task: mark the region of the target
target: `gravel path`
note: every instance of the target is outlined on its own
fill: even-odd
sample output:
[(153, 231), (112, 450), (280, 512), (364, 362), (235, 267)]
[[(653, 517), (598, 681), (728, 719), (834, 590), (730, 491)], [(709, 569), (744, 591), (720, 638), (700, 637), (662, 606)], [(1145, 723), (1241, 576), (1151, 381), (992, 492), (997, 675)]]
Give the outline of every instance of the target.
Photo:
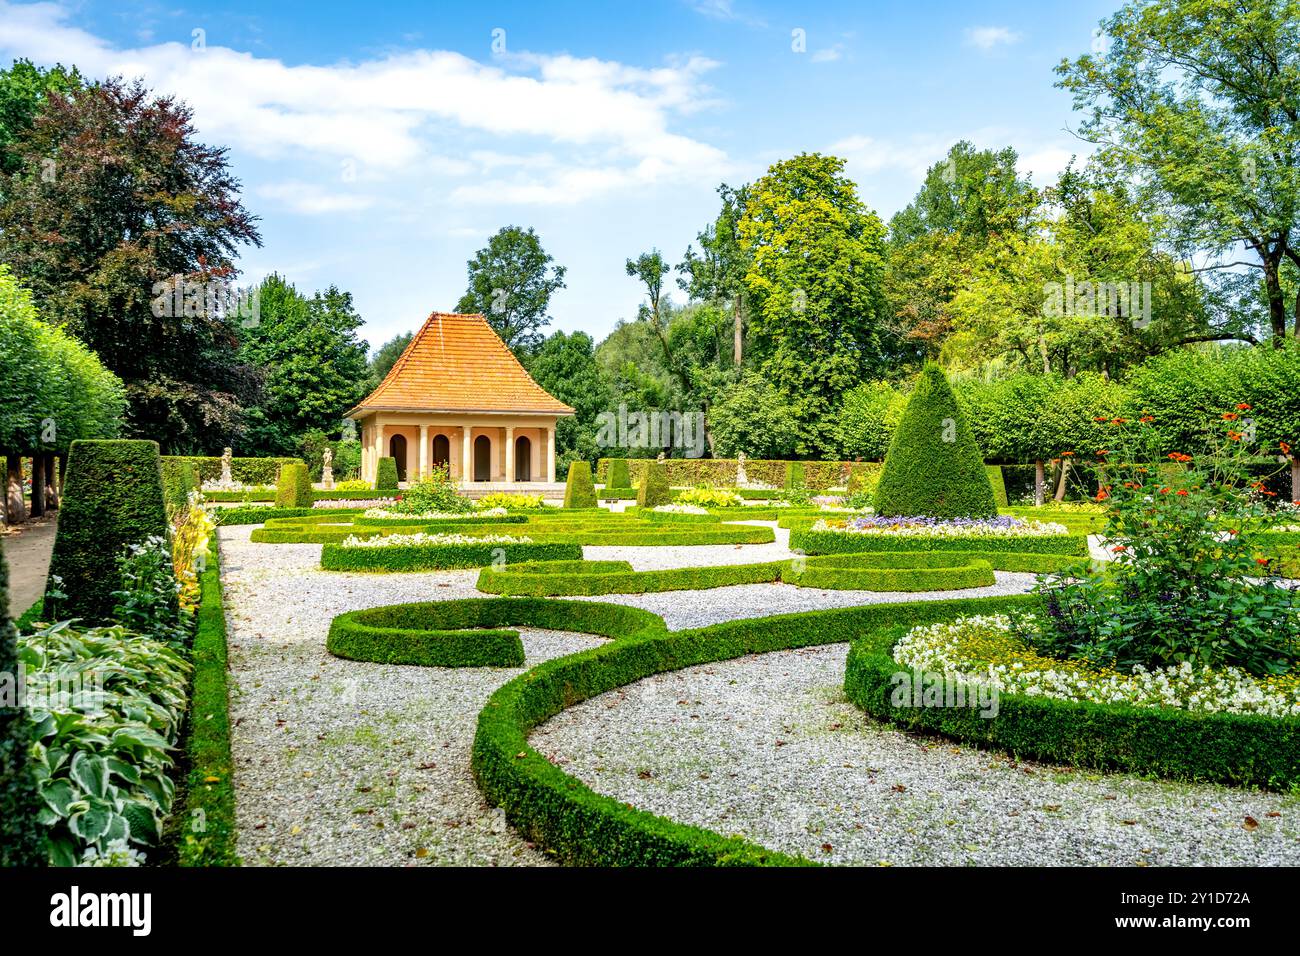
[(869, 720), (842, 697), (845, 644), (752, 656), (653, 677), (571, 708), (540, 727), (530, 738), (533, 746), (597, 791), (676, 820), (745, 836), (766, 846), (835, 864), (951, 865), (1300, 865), (1300, 797), (1081, 772), (1012, 760), (1003, 755), (901, 733)]

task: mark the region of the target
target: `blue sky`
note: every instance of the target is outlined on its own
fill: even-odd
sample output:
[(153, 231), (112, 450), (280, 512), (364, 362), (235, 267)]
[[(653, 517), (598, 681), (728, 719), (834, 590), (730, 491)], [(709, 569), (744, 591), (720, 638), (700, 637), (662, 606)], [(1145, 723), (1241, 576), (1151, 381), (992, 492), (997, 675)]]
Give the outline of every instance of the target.
[(353, 293), (372, 345), (417, 326), (429, 311), (452, 309), (465, 288), (465, 262), (502, 225), (533, 226), (554, 258), (568, 268), (567, 287), (552, 298), (553, 328), (586, 330), (598, 339), (636, 311), (640, 291), (622, 270), (625, 259), (657, 246), (674, 262), (717, 210), (716, 185), (752, 181), (772, 162), (805, 150), (843, 155), (865, 201), (886, 219), (913, 196), (926, 169), (961, 137), (984, 147), (1014, 146), (1037, 184), (1048, 182), (1083, 145), (1067, 131), (1076, 124), (1067, 93), (1053, 87), (1055, 63), (1089, 50), (1096, 25), (1120, 0), (1064, 4), (931, 2), (798, 4), (736, 0), (665, 0), (659, 3), (221, 3), (187, 6), (129, 0), (23, 4), (0, 0), (0, 57), (77, 64), (87, 75), (143, 76), (151, 86), (190, 101), (203, 140), (228, 147), (249, 208), (260, 217), (264, 244), (241, 257), (246, 281), (277, 270), (307, 292), (333, 283)]

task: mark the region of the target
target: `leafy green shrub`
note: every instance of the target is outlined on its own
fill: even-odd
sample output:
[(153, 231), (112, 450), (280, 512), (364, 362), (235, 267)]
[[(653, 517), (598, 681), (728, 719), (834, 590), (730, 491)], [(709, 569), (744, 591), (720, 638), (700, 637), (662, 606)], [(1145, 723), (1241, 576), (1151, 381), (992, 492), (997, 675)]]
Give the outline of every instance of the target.
[(745, 507), (745, 500), (731, 491), (705, 487), (684, 490), (676, 496), (675, 502), (679, 504), (692, 505), (708, 508), (721, 508), (728, 509)]
[(165, 503), (169, 518), (188, 508), (189, 495), (200, 489), (196, 470), (191, 460), (183, 458), (164, 457), (160, 460)]
[[(247, 486), (274, 486), (282, 465), (300, 461), (300, 459), (287, 457), (233, 457), (231, 461), (231, 479)], [(198, 484), (216, 482), (221, 478), (222, 460), (220, 456), (163, 456), (164, 465), (186, 462), (193, 466)]]
[(379, 491), (396, 491), (399, 487), (399, 482), (397, 466), (395, 458), (386, 456), (378, 459), (377, 472), (375, 484), (375, 489)]
[[(47, 857), (44, 832), (36, 821), (40, 806), (28, 754), (33, 726), (28, 713), (17, 698), (16, 687), (0, 685), (0, 867), (42, 865)], [(0, 547), (0, 675), (15, 675), (18, 671), (16, 632), (9, 618), (7, 565)]]
[(847, 492), (849, 496), (862, 494), (873, 495), (879, 480), (881, 466), (875, 463), (854, 462), (849, 468), (849, 475), (847, 483)]
[(569, 468), (563, 505), (567, 509), (583, 508), (581, 509), (593, 508), (597, 506), (597, 500), (589, 461), (573, 461)]
[(538, 511), (546, 508), (544, 496), (540, 494), (534, 495), (519, 493), (495, 492), (478, 498), (475, 506), (481, 510), (489, 510), (499, 508), (504, 508), (510, 511)]
[(876, 492), (875, 510), (884, 516), (993, 517), (998, 511), (982, 457), (945, 376), (936, 364), (928, 364), (921, 374), (891, 442)]
[(112, 621), (118, 583), (110, 570), (112, 558), (125, 552), (126, 547), (168, 534), (157, 443), (146, 440), (74, 441), (69, 454), (64, 494), (49, 572), (51, 586), (56, 576), (62, 579), (62, 590), (67, 596), (57, 608), (47, 608), (47, 615), (77, 618), (89, 625)]
[[(394, 504), (388, 506), (388, 510), (398, 513), (416, 515), (430, 513), (466, 513), (473, 510), (473, 502), (459, 491), (446, 465), (431, 468), (429, 474), (417, 481), (408, 483), (408, 487)], [(392, 488), (398, 487), (394, 476)]]
[(666, 474), (662, 465), (656, 461), (649, 464), (646, 468), (639, 487), (636, 502), (639, 508), (652, 508), (662, 504), (669, 504), (672, 500), (672, 493)]
[(849, 534), (836, 531), (791, 527), (790, 548), (812, 555), (857, 553), (880, 551), (989, 551), (1084, 556), (1088, 553), (1086, 536), (1069, 534), (1001, 538), (975, 535), (970, 536), (920, 537)]
[(117, 569), (121, 586), (113, 595), (117, 603), (114, 608), (114, 620), (134, 633), (153, 638), (178, 650), (188, 647), (192, 635), (190, 615), (182, 610), (178, 598), (178, 587), (171, 548), (165, 539), (152, 537), (139, 544), (130, 545), (117, 560)]
[[(31, 719), (35, 722), (33, 764), (44, 805), (39, 821), (49, 829), (51, 863), (65, 867), (80, 861), (84, 853), (105, 854), (116, 844), (153, 845), (160, 839), (162, 820), (170, 812), (175, 790), (167, 774), (173, 764), (171, 751), (185, 713), (190, 666), (178, 652), (150, 638), (132, 634), (120, 626), (80, 630), (64, 622), (23, 637), (18, 656), (29, 669), (28, 692), (34, 702)], [(83, 681), (92, 674), (102, 680), (102, 688), (85, 687)]]
[(605, 482), (606, 487), (620, 489), (631, 487), (628, 464), (626, 459), (612, 459), (609, 464), (608, 475)]

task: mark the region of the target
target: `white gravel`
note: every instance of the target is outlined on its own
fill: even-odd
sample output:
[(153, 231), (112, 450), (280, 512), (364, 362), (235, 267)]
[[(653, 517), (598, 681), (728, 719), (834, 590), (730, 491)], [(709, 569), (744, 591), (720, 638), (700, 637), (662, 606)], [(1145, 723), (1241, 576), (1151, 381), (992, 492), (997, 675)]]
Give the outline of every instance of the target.
[[(1002, 757), (929, 743), (871, 723), (841, 698), (844, 646), (772, 654), (653, 678), (566, 711), (537, 731), (533, 742), (594, 787), (656, 812), (834, 862), (1300, 862), (1290, 825), (1295, 799), (1012, 765)], [(442, 669), (368, 664), (335, 659), (324, 650), (329, 622), (345, 610), (412, 601), (483, 597), (473, 586), (478, 571), (367, 575), (326, 572), (319, 569), (320, 546), (250, 544), (250, 527), (220, 528), (233, 680), (232, 715), (240, 853), (249, 865), (539, 865), (548, 858), (517, 836), (482, 799), (468, 767), (477, 714), (490, 694), (520, 669)], [(1024, 591), (1034, 576), (999, 573), (993, 588), (923, 594), (822, 591), (777, 584), (596, 598), (650, 609), (675, 628), (824, 607)], [(681, 548), (584, 548), (587, 559), (628, 559), (638, 570), (788, 559), (788, 532), (778, 529), (775, 544)], [(523, 629), (527, 665), (599, 644), (590, 636)], [(1253, 833), (1240, 829), (1246, 812), (1261, 824)]]
[(568, 709), (535, 731), (529, 743), (598, 792), (679, 821), (743, 836), (769, 847), (835, 864), (944, 865), (1293, 865), (1300, 863), (1300, 800), (1291, 796), (1091, 773), (1012, 760), (1004, 755), (904, 734), (870, 720), (843, 698), (845, 644), (753, 656), (656, 676)]

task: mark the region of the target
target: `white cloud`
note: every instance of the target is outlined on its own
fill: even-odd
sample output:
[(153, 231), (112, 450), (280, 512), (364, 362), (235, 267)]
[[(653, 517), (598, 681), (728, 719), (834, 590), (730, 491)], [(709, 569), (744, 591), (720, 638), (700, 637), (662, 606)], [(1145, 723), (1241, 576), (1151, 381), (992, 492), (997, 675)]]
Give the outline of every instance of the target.
[(736, 10), (732, 0), (687, 0), (688, 5), (697, 13), (710, 19), (724, 21), (739, 22), (752, 27), (760, 27), (765, 25), (764, 21), (760, 19)]
[(313, 183), (303, 182), (281, 182), (262, 185), (255, 189), (255, 195), (276, 202), (296, 213), (314, 215), (361, 211), (374, 207), (376, 200), (372, 196), (343, 192), (330, 192)]
[(811, 59), (813, 63), (832, 62), (840, 60), (843, 54), (843, 44), (837, 43), (831, 47), (818, 50), (813, 53)]
[(985, 26), (969, 28), (965, 31), (966, 43), (981, 50), (987, 51), (1002, 45), (1012, 45), (1019, 42), (1023, 38), (1022, 34), (1002, 26)]
[[(565, 55), (508, 54), (485, 64), (451, 51), (410, 50), (356, 63), (297, 65), (209, 44), (203, 51), (177, 41), (121, 50), (69, 23), (70, 9), (51, 3), (15, 5), (0, 0), (0, 52), (44, 62), (74, 62), (86, 75), (142, 77), (151, 88), (176, 95), (192, 106), (201, 135), (267, 160), (322, 163), (332, 168), (349, 160), (371, 177), (429, 174), (467, 177), (479, 169), (456, 151), (469, 143), (512, 141), (505, 153), (533, 153), (539, 144), (557, 158), (518, 175), (534, 177), (512, 184), (513, 195), (547, 203), (569, 194), (579, 198), (628, 182), (664, 182), (715, 178), (727, 165), (723, 151), (672, 129), (675, 118), (709, 107), (714, 101), (702, 77), (718, 64), (697, 55), (652, 69)], [(289, 190), (275, 197), (308, 212), (334, 203), (355, 209), (358, 198)]]

